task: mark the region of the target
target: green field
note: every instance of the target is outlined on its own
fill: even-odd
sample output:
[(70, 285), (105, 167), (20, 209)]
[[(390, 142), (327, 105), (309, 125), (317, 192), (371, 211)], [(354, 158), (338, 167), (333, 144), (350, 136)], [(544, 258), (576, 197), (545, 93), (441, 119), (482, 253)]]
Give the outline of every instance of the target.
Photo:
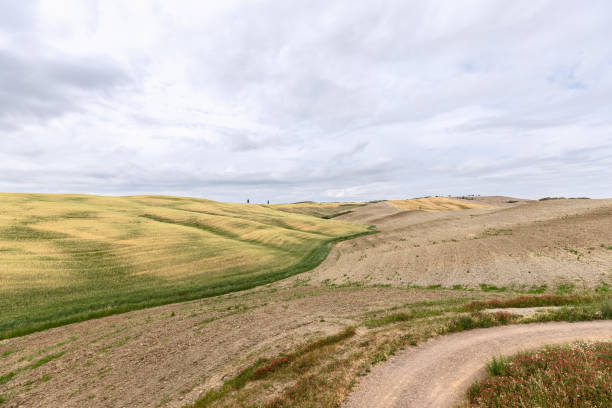
[(2, 194), (0, 198), (0, 338), (11, 337), (68, 323), (145, 307), (221, 294), (268, 283), (313, 268), (325, 258), (333, 242), (371, 232), (369, 227), (285, 211), (269, 206), (221, 203), (202, 199), (159, 196), (108, 197), (85, 195)]

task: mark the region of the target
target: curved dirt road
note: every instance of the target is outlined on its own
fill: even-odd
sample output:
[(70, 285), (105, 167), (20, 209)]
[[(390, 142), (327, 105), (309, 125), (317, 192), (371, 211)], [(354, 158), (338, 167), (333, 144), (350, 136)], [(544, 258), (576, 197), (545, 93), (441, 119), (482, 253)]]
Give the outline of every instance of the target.
[(563, 343), (579, 340), (612, 340), (612, 320), (602, 321), (571, 323), (555, 323), (516, 325), (468, 331), (440, 337), (427, 342), (421, 346), (409, 349), (396, 356), (386, 363), (375, 367), (343, 404), (343, 408), (435, 407), (436, 408), (453, 407), (460, 403), (467, 389), (477, 376), (482, 373), (485, 362), (492, 356), (502, 354), (512, 354), (522, 350), (538, 347), (547, 344)]

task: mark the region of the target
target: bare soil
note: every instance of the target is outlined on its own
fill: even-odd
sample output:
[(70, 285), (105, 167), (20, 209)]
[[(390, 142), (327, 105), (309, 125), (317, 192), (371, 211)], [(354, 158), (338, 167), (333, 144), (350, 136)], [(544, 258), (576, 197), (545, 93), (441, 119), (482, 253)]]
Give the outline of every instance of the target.
[[(0, 394), (7, 397), (6, 407), (152, 407), (156, 406), (179, 407), (196, 399), (206, 390), (219, 386), (225, 376), (234, 375), (238, 369), (251, 363), (261, 356), (274, 356), (308, 340), (337, 332), (349, 325), (363, 322), (365, 313), (414, 302), (462, 296), (466, 293), (451, 291), (430, 291), (387, 288), (342, 288), (302, 287), (279, 289), (269, 287), (220, 297), (141, 310), (70, 325), (0, 342), (0, 354), (14, 352), (0, 360), (0, 376), (17, 371), (15, 377), (0, 387)], [(42, 358), (63, 351), (64, 355), (35, 369), (18, 370)]]
[(345, 402), (343, 408), (427, 408), (443, 408), (456, 406), (462, 401), (469, 386), (477, 377), (484, 375), (484, 365), (492, 356), (514, 354), (522, 350), (527, 350), (550, 344), (566, 343), (578, 340), (612, 340), (612, 321), (533, 324), (480, 329), (435, 338), (418, 347), (412, 348), (394, 357), (384, 364), (374, 367), (369, 375), (365, 377)]
[(498, 208), (438, 212), (402, 211), (385, 202), (368, 205), (338, 219), (375, 225), (380, 233), (341, 243), (334, 248), (328, 257), (319, 267), (305, 275), (316, 281), (329, 283), (364, 282), (369, 284), (414, 285), (426, 286), (440, 284), (444, 286), (462, 285), (473, 287), (483, 284), (520, 288), (535, 285), (547, 285), (550, 289), (562, 284), (573, 285), (578, 289), (593, 288), (604, 282), (612, 283), (612, 250), (608, 249), (612, 242), (612, 200), (567, 199), (542, 201), (520, 201), (509, 205), (510, 198), (477, 198), (486, 204), (498, 203)]

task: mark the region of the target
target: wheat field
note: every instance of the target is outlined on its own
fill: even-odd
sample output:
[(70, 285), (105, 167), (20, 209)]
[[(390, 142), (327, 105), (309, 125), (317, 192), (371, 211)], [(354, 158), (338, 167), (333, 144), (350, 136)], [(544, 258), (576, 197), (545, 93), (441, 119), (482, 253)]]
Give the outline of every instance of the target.
[(0, 339), (86, 319), (161, 304), (216, 295), (268, 283), (314, 267), (325, 258), (332, 242), (372, 231), (364, 226), (278, 210), (270, 206), (221, 203), (203, 199), (162, 196), (111, 197), (87, 195), (58, 195), (1, 193), (0, 198)]
[(404, 200), (390, 200), (387, 202), (402, 210), (409, 211), (424, 211), (428, 212), (447, 211), (466, 209), (476, 209), (491, 208), (491, 207), (483, 204), (469, 203), (468, 202), (452, 198), (435, 196), (431, 197), (427, 197)]
[(321, 218), (329, 219), (352, 212), (353, 209), (366, 205), (365, 203), (349, 202), (332, 202), (322, 203), (307, 201), (303, 202), (286, 204), (276, 204), (268, 205), (267, 207), (287, 212), (306, 215), (310, 215)]

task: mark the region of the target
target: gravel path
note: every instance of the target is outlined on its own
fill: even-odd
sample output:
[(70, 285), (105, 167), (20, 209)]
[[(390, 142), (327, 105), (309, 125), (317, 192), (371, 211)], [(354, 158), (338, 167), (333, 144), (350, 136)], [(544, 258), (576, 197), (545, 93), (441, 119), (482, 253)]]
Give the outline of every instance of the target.
[(369, 375), (365, 377), (343, 404), (343, 408), (432, 407), (438, 408), (453, 407), (460, 403), (468, 387), (479, 375), (483, 375), (485, 362), (493, 356), (501, 354), (507, 355), (548, 344), (563, 343), (579, 340), (612, 340), (612, 320), (604, 321), (569, 323), (565, 322), (506, 326), (486, 329), (478, 329), (439, 337), (429, 341), (418, 347), (408, 349), (392, 358), (386, 363), (374, 367)]

